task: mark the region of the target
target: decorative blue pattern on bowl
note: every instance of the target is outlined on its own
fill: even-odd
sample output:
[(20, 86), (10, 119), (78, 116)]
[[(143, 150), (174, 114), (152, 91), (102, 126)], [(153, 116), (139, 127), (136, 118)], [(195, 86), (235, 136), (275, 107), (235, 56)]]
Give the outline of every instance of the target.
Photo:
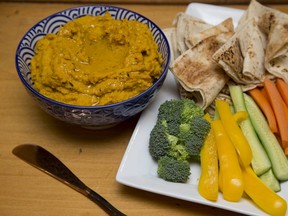
[[(144, 110), (152, 100), (165, 80), (167, 74), (170, 56), (170, 52), (168, 42), (164, 34), (157, 25), (143, 16), (130, 10), (118, 7), (99, 5), (94, 6), (84, 6), (68, 9), (52, 15), (44, 19), (32, 27), (24, 36), (17, 47), (16, 54), (16, 68), (19, 76), (29, 94), (37, 101), (41, 108), (49, 114), (56, 118), (66, 122), (83, 126), (89, 128), (108, 128), (126, 120)], [(91, 15), (96, 16), (103, 15), (107, 10), (116, 19), (123, 19), (136, 20), (147, 25), (151, 31), (164, 60), (162, 67), (163, 72), (160, 78), (148, 89), (139, 95), (128, 100), (115, 104), (103, 106), (75, 106), (61, 103), (50, 99), (40, 94), (33, 88), (33, 84), (31, 80), (30, 64), (31, 60), (34, 55), (34, 51), (37, 41), (48, 33), (56, 33), (59, 29), (62, 26), (69, 21), (85, 15)]]

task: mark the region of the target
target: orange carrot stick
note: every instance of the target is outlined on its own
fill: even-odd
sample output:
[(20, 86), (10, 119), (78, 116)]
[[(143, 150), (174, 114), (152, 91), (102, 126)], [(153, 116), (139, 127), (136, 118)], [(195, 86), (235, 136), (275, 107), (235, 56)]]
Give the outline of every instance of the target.
[(266, 99), (269, 103), (270, 104), (268, 96), (266, 91), (264, 87), (262, 89), (261, 87), (261, 92)]
[(253, 99), (262, 111), (264, 114), (268, 122), (270, 128), (273, 133), (277, 133), (278, 131), (276, 118), (273, 110), (269, 102), (259, 88), (255, 88), (248, 91), (249, 94)]
[(283, 106), (284, 111), (286, 120), (288, 123), (288, 108), (284, 102), (283, 99), (281, 102)]
[[(266, 99), (270, 105), (270, 106), (272, 109), (275, 117), (275, 114), (270, 102), (269, 99), (267, 92), (263, 86), (260, 90), (261, 90), (261, 92)], [(279, 143), (281, 143), (281, 141), (279, 131), (276, 116), (275, 118), (277, 127), (277, 131), (274, 132), (274, 134), (276, 137)]]
[(264, 82), (264, 87), (266, 91), (273, 110), (277, 121), (279, 133), (280, 133), (281, 142), (283, 146), (284, 147), (288, 147), (288, 123), (285, 117), (285, 113), (283, 105), (281, 101), (282, 101), (281, 95), (280, 94), (276, 86), (271, 80), (267, 79), (265, 79)]
[[(282, 103), (285, 115), (284, 117), (286, 120), (287, 123), (288, 121), (288, 107), (285, 103), (284, 100), (281, 101)], [(283, 147), (285, 155), (287, 155), (288, 157), (288, 144), (286, 147), (282, 142), (282, 146), (285, 146)]]
[(279, 78), (277, 78), (275, 82), (277, 88), (282, 98), (286, 105), (287, 107), (288, 105), (288, 85), (283, 79)]

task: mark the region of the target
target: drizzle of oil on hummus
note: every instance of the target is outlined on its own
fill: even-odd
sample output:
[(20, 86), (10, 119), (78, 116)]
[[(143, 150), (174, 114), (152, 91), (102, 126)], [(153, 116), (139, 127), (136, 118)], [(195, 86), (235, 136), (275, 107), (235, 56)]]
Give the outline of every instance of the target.
[(58, 34), (48, 34), (37, 42), (35, 51), (35, 55), (31, 61), (31, 76), (36, 90), (47, 97), (63, 103), (84, 106), (96, 106), (116, 103), (130, 98), (139, 94), (151, 86), (161, 73), (162, 58), (151, 32), (146, 25), (137, 21), (121, 20), (115, 20), (108, 12), (103, 16), (85, 16), (69, 22), (59, 29)]

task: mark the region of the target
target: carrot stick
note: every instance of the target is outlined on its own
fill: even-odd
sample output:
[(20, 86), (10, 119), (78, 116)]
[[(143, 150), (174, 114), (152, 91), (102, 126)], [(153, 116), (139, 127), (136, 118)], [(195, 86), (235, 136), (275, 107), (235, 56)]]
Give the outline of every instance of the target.
[(270, 128), (273, 133), (277, 133), (278, 131), (276, 118), (273, 110), (269, 102), (259, 88), (255, 88), (248, 91), (249, 94), (253, 99), (262, 111), (264, 114), (268, 122)]
[(288, 108), (282, 99), (282, 102), (281, 102), (283, 106), (284, 111), (286, 120), (288, 123)]
[(279, 78), (277, 78), (275, 82), (276, 86), (278, 90), (286, 105), (287, 107), (288, 105), (288, 85), (283, 79)]
[[(284, 101), (285, 100), (281, 100), (283, 107), (285, 115), (284, 118), (285, 118), (287, 123), (288, 123), (288, 105), (287, 107)], [(286, 147), (282, 142), (282, 146), (285, 146), (283, 147), (285, 155), (287, 155), (288, 157), (288, 144)]]
[(281, 103), (282, 99), (281, 96), (276, 86), (271, 80), (267, 79), (265, 79), (263, 84), (268, 96), (277, 121), (279, 133), (280, 133), (281, 142), (283, 147), (284, 148), (288, 147), (288, 123), (285, 117), (285, 111), (282, 102)]
[(262, 89), (261, 87), (261, 92), (266, 99), (269, 103), (270, 104), (268, 96), (266, 91), (264, 87)]
[[(275, 117), (275, 114), (270, 102), (269, 99), (267, 92), (263, 86), (260, 90), (261, 90), (261, 92), (266, 99), (270, 105), (270, 106), (272, 109)], [(277, 131), (274, 132), (274, 134), (276, 137), (279, 143), (281, 143), (281, 141), (279, 131), (276, 116), (275, 118), (277, 127)]]
[(284, 152), (285, 155), (288, 156), (288, 147), (285, 147)]

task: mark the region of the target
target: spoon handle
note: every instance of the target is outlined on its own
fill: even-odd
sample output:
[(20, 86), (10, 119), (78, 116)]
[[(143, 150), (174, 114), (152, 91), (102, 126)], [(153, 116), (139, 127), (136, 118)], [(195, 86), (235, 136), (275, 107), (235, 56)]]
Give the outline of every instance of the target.
[(16, 147), (11, 152), (18, 157), (36, 168), (53, 177), (72, 188), (80, 193), (84, 195), (104, 209), (109, 215), (114, 216), (124, 216), (125, 214), (121, 212), (100, 195), (91, 189), (82, 182), (72, 171), (57, 158), (53, 154), (49, 152), (45, 149), (37, 145), (28, 144), (24, 144)]

